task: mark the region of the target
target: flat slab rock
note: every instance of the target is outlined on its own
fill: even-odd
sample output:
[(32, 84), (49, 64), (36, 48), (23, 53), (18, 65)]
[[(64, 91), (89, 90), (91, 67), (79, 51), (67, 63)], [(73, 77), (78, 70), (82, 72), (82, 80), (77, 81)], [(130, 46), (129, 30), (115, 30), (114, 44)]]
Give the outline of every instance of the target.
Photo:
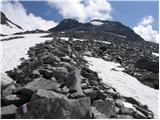
[(12, 104), (13, 105), (9, 105), (7, 106), (1, 107), (1, 118), (4, 119), (14, 119), (15, 117), (15, 115), (17, 107), (16, 106)]
[(91, 103), (89, 98), (71, 99), (66, 99), (58, 98), (59, 97), (52, 99), (42, 99), (36, 100), (30, 103), (24, 105), (20, 108), (17, 111), (16, 118), (18, 118), (25, 119), (25, 118), (29, 119), (33, 118), (31, 119), (80, 119), (84, 118), (87, 119), (91, 118)]
[(28, 96), (32, 96), (32, 95), (35, 91), (39, 89), (54, 90), (58, 90), (59, 84), (56, 82), (42, 78), (38, 79), (37, 79), (31, 82), (30, 82), (23, 87), (20, 91), (21, 93)]

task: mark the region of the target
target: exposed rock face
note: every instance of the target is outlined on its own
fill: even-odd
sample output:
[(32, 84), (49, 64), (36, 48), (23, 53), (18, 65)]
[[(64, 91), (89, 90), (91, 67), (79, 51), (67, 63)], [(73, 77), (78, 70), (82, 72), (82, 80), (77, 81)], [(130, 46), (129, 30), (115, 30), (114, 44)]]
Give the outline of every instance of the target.
[[(90, 105), (91, 105), (90, 100), (89, 98), (81, 98), (76, 100), (74, 99), (70, 100), (62, 98), (59, 98), (58, 96), (53, 99), (41, 99), (34, 101), (31, 103), (30, 104), (30, 110), (29, 108), (25, 114), (23, 111), (19, 110), (16, 116), (16, 118), (30, 118), (35, 119), (39, 118), (44, 119), (78, 119), (78, 118), (80, 119), (84, 118), (87, 119), (91, 118), (91, 114)], [(37, 109), (38, 107), (38, 111)]]
[[(97, 73), (89, 69), (86, 62), (83, 57), (84, 52), (89, 51), (93, 53), (88, 55), (96, 57), (103, 57), (102, 50), (99, 49), (104, 43), (89, 41), (91, 40), (81, 41), (72, 41), (72, 43), (55, 38), (51, 41), (47, 41), (44, 43), (38, 44), (34, 47), (31, 47), (28, 53), (30, 58), (22, 62), (20, 66), (13, 70), (6, 72), (10, 77), (16, 81), (16, 83), (12, 84), (16, 87), (10, 92), (1, 98), (1, 100), (5, 100), (5, 104), (2, 106), (14, 104), (18, 106), (16, 114), (16, 118), (53, 118), (57, 119), (70, 118), (108, 118), (154, 118), (153, 113), (137, 101), (132, 98), (128, 99), (122, 96), (111, 86), (103, 83), (99, 77)], [(128, 102), (134, 106), (128, 113), (128, 110), (123, 104), (123, 102)], [(27, 97), (25, 103), (21, 102), (17, 105), (17, 101), (22, 101), (21, 96)], [(124, 61), (121, 58), (119, 57), (118, 59)], [(116, 101), (121, 100), (121, 103)], [(108, 48), (106, 49), (105, 52), (106, 52)]]

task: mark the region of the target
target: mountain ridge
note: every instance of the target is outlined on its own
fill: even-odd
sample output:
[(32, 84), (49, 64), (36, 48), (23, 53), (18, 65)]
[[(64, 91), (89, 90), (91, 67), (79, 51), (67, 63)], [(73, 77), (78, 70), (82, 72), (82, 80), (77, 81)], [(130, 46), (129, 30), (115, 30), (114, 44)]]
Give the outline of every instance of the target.
[[(83, 31), (96, 32), (94, 33), (99, 32), (109, 32), (120, 35), (125, 36), (129, 38), (131, 39), (129, 40), (138, 41), (144, 41), (144, 39), (142, 38), (137, 34), (130, 28), (117, 21), (100, 20), (96, 19), (92, 20), (89, 22), (85, 23), (81, 23), (76, 20), (72, 19), (65, 19), (61, 21), (57, 26), (50, 29), (48, 31), (52, 32), (56, 32), (69, 31), (69, 32), (76, 31)], [(94, 22), (98, 22), (103, 24), (96, 25), (91, 23)]]

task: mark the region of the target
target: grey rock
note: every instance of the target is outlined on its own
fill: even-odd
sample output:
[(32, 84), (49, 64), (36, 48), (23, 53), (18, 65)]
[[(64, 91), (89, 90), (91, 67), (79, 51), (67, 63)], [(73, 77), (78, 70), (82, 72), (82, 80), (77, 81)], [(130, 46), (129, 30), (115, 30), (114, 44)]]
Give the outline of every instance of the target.
[(83, 57), (84, 56), (92, 57), (92, 52), (91, 51), (87, 51), (83, 53)]
[(94, 89), (93, 91), (93, 88), (89, 88), (91, 89), (84, 89), (83, 92), (86, 96), (91, 98), (91, 100), (93, 100), (97, 97), (97, 93)]
[(7, 86), (8, 85), (12, 83), (13, 81), (14, 80), (5, 74), (1, 73), (0, 72), (1, 77), (0, 80), (1, 88), (2, 90), (6, 88)]
[(9, 106), (5, 106), (1, 108), (1, 118), (4, 119), (15, 119), (15, 115), (17, 107), (14, 105), (7, 105)]
[(91, 118), (91, 105), (90, 100), (89, 98), (71, 99), (63, 99), (56, 96), (55, 98), (51, 98), (49, 99), (47, 98), (36, 100), (31, 103), (30, 102), (30, 106), (27, 112), (17, 111), (16, 118), (25, 118), (30, 119), (28, 118), (37, 119), (80, 119), (84, 118), (87, 119)]
[(140, 119), (147, 119), (147, 118), (144, 114), (139, 111), (136, 111), (135, 115), (134, 116), (135, 118)]
[(134, 111), (132, 108), (121, 107), (119, 112), (120, 114), (131, 115), (133, 116), (135, 112)]
[(2, 99), (3, 103), (5, 106), (8, 105), (13, 104), (17, 106), (20, 106), (29, 101), (29, 98), (23, 95), (21, 95), (11, 94), (13, 95), (9, 95), (7, 96)]
[(42, 74), (43, 77), (47, 79), (51, 78), (53, 75), (51, 70), (44, 69), (40, 69), (38, 70), (40, 74)]
[(44, 78), (41, 78), (37, 79), (33, 80), (35, 81), (30, 82), (23, 87), (20, 91), (22, 94), (26, 95), (31, 97), (34, 92), (38, 89), (53, 90), (57, 91), (59, 87), (59, 83), (58, 85), (57, 83), (50, 80), (42, 79)]
[(70, 72), (76, 69), (75, 67), (70, 64), (66, 62), (61, 62), (55, 66), (59, 67), (63, 67), (68, 68), (66, 69)]
[(14, 84), (9, 85), (6, 89), (5, 87), (4, 91), (2, 88), (2, 96), (4, 97), (8, 95), (11, 95), (12, 93), (16, 88)]
[(31, 98), (32, 102), (34, 100), (45, 98), (68, 98), (66, 96), (56, 92), (49, 90), (38, 89), (32, 96), (32, 100)]
[(56, 69), (52, 71), (53, 76), (55, 77), (57, 81), (61, 82), (66, 79), (67, 79), (67, 78), (69, 74), (68, 70), (64, 67), (56, 67)]
[(77, 92), (79, 95), (83, 95), (83, 93), (81, 87), (81, 75), (79, 70), (77, 69), (73, 71), (68, 75), (68, 78), (65, 82), (64, 84), (67, 86), (71, 93)]
[(94, 115), (95, 118), (104, 119), (105, 118), (109, 118), (115, 114), (115, 107), (113, 99), (108, 99), (104, 101), (102, 100), (94, 100), (92, 106), (94, 109), (91, 109), (94, 111), (92, 111)]
[(60, 59), (64, 62), (68, 62), (68, 64), (71, 60), (72, 59), (68, 56), (65, 56)]

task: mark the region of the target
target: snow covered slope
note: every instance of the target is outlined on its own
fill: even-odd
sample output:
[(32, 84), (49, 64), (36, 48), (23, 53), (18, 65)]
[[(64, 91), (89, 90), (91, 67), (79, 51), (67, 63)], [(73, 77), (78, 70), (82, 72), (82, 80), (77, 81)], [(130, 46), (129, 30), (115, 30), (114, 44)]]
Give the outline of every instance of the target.
[(17, 26), (12, 27), (0, 24), (1, 32), (0, 34), (6, 35), (10, 35), (18, 32), (23, 32), (23, 30), (16, 27)]
[[(0, 43), (2, 50), (1, 52), (0, 50), (0, 53), (2, 61), (1, 66), (2, 64), (2, 71), (0, 71), (1, 72), (5, 72), (5, 71), (13, 69), (15, 67), (20, 64), (20, 63), (19, 59), (23, 57), (27, 58), (27, 55), (26, 55), (29, 48), (33, 46), (38, 43), (45, 42), (46, 40), (50, 40), (53, 38), (42, 38), (39, 36), (48, 35), (46, 33), (42, 34), (31, 34), (19, 35), (25, 37), (23, 38), (15, 39), (13, 40), (0, 42)], [(12, 36), (14, 36), (13, 34)], [(3, 38), (2, 36), (1, 38)]]
[(121, 67), (121, 65), (120, 64), (112, 62), (101, 60), (103, 59), (91, 57), (86, 57), (85, 55), (85, 59), (88, 61), (89, 65), (89, 68), (97, 72), (99, 77), (102, 78), (103, 82), (108, 83), (113, 87), (122, 95), (128, 97), (132, 97), (139, 101), (143, 104), (147, 105), (151, 111), (152, 110), (154, 112), (155, 118), (158, 118), (158, 105), (159, 97), (158, 99), (159, 93), (159, 91), (149, 87), (142, 84), (135, 78), (121, 71), (125, 70)]
[(22, 27), (21, 27), (18, 25), (14, 23), (10, 20), (8, 19), (4, 13), (0, 11), (1, 21), (0, 26), (1, 30), (0, 28), (1, 31), (0, 34), (6, 35), (10, 35), (15, 33), (18, 32), (22, 32), (23, 31)]

